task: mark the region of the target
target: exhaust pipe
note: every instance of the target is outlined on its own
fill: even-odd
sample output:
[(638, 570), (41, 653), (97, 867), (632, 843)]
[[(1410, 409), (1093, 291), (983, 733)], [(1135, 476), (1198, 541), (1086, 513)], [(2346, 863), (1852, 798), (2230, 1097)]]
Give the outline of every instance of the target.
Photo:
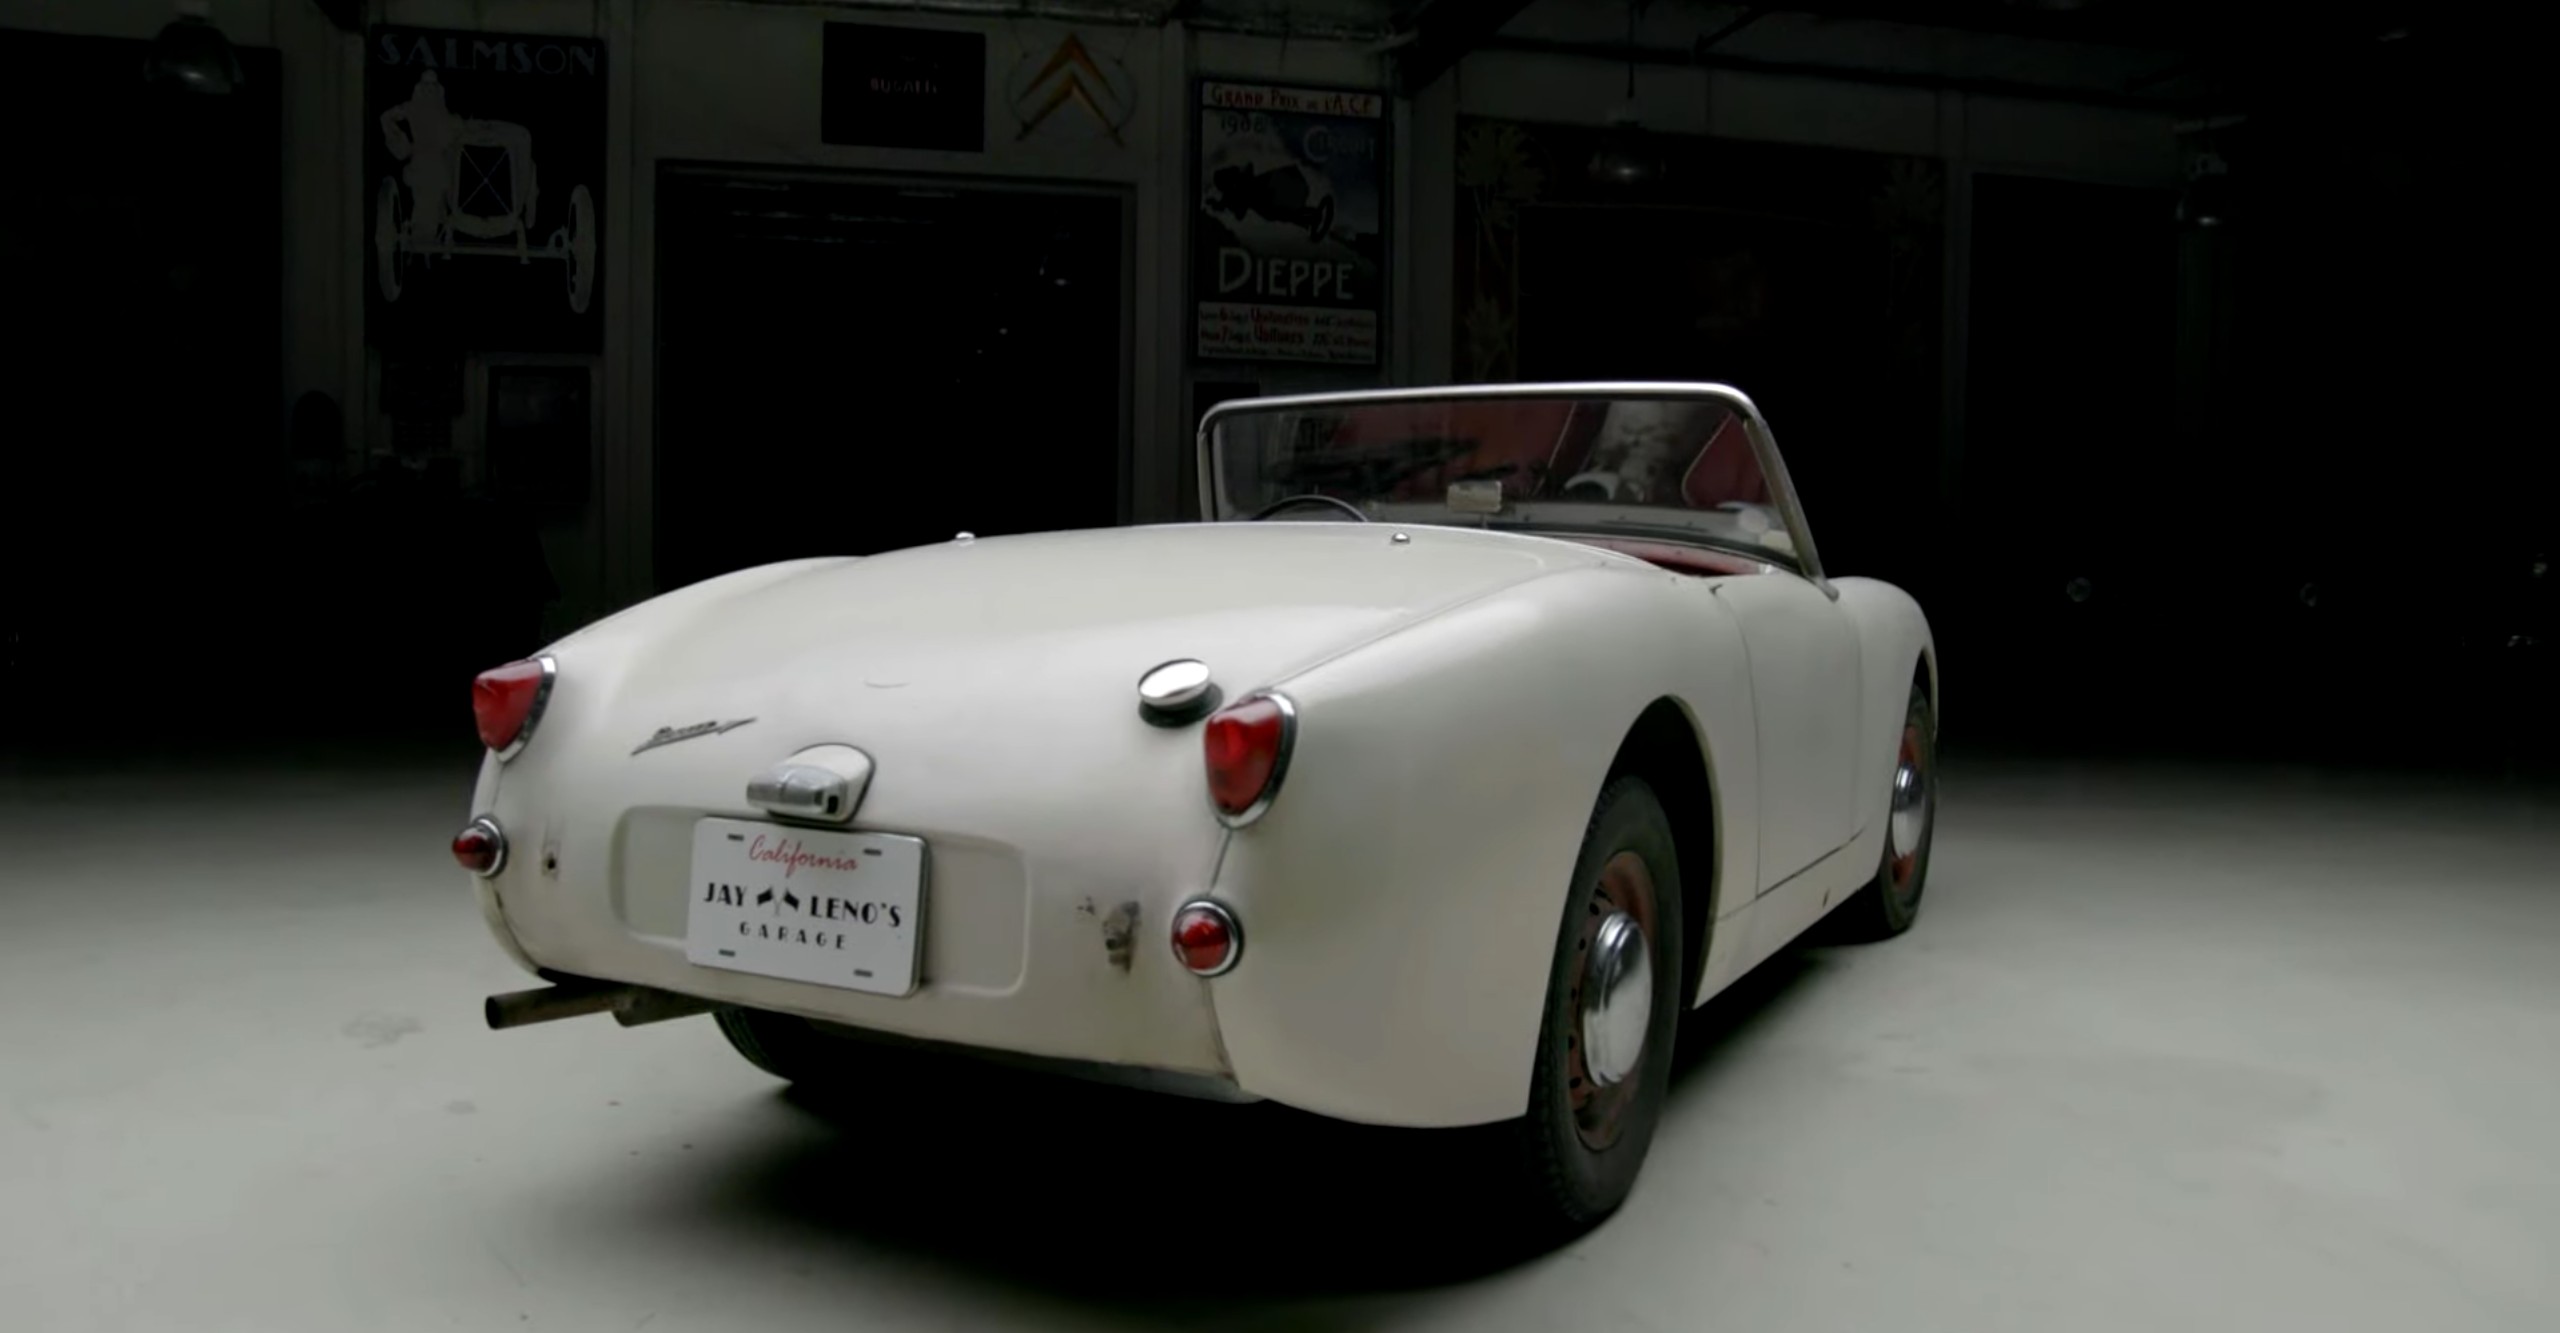
[(610, 1011), (621, 1026), (629, 1027), (692, 1016), (719, 1007), (714, 1003), (653, 988), (577, 978), (566, 978), (551, 986), (488, 996), (484, 1002), (484, 1018), (490, 1030), (503, 1030)]
[(714, 1003), (693, 997), (650, 988), (634, 988), (634, 993), (626, 1002), (615, 1007), (614, 1016), (617, 1023), (626, 1028), (688, 1017), (708, 1012), (717, 1007)]

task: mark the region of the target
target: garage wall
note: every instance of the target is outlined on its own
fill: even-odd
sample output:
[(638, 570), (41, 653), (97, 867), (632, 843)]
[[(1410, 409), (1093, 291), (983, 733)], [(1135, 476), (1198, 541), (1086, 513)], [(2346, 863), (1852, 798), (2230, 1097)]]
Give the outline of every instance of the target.
[[(1976, 169), (2063, 176), (2109, 183), (2151, 184), (2174, 179), (2178, 164), (2166, 114), (2098, 105), (1938, 91), (1859, 80), (1859, 71), (2085, 90), (2100, 101), (2159, 74), (2167, 58), (2146, 52), (1865, 21), (1770, 13), (1731, 33), (1713, 50), (1758, 61), (1842, 70), (1837, 78), (1657, 65), (1636, 70), (1636, 106), (1645, 124), (1657, 131), (1936, 157)], [(1627, 103), (1627, 67), (1622, 63), (1498, 49), (1473, 53), (1457, 71), (1462, 114), (1568, 124), (1604, 124)], [(1503, 37), (1519, 43), (1623, 45), (1628, 37), (1623, 4), (1545, 0), (1506, 27)], [(1734, 17), (1721, 9), (1660, 6), (1646, 12), (1635, 39), (1646, 49), (1681, 52)]]
[[(607, 43), (607, 178), (600, 203), (603, 262), (597, 292), (606, 314), (600, 355), (472, 354), (463, 361), (463, 406), (454, 426), (454, 446), (467, 455), (478, 454), (487, 421), (486, 372), (491, 365), (584, 365), (592, 371), (595, 472), (588, 505), (575, 520), (547, 522), (539, 536), (560, 593), (560, 601), (546, 616), (546, 632), (558, 634), (628, 603), (625, 544), (634, 478), (628, 429), (634, 325), (632, 180), (625, 165), (630, 159), (630, 112), (635, 84), (630, 54), (632, 0), (388, 0), (375, 0), (369, 22), (379, 25), (596, 38)], [(380, 407), (380, 357), (363, 349), (364, 184), (360, 178), (367, 125), (363, 107), (364, 53), (359, 38), (345, 36), (353, 64), (340, 117), (349, 134), (348, 249), (339, 254), (339, 266), (351, 285), (349, 334), (364, 365), (364, 443), (376, 453), (392, 449), (393, 426)]]
[[(340, 182), (353, 177), (361, 156), (354, 116), (338, 114), (360, 88), (359, 52), (355, 40), (337, 33), (310, 3), (280, 4), (262, 0), (212, 0), (208, 15), (240, 46), (277, 48), (283, 58), (286, 326), (284, 402), (310, 389), (327, 392), (344, 404), (361, 403), (361, 292), (338, 259), (360, 227), (360, 213), (341, 207)], [(91, 36), (149, 39), (176, 16), (172, 0), (0, 0), (0, 26)]]
[[(1180, 23), (1157, 29), (1094, 27), (882, 11), (703, 3), (651, 3), (641, 11), (629, 65), (635, 82), (628, 178), (634, 191), (628, 257), (633, 327), (651, 327), (651, 188), (661, 161), (715, 161), (888, 173), (1111, 183), (1130, 189), (1134, 229), (1130, 518), (1140, 522), (1169, 520), (1186, 513), (1191, 392), (1185, 252), (1188, 237), (1193, 77), (1239, 77), (1358, 87), (1384, 87), (1384, 61), (1344, 45), (1193, 32)], [(980, 31), (988, 38), (987, 151), (978, 154), (835, 147), (818, 142), (821, 29), (828, 20)], [(1122, 63), (1131, 75), (1140, 105), (1116, 142), (1088, 117), (1058, 114), (1024, 139), (1015, 133), (1007, 82), (1027, 64), (1035, 68), (1072, 32), (1098, 57)], [(645, 344), (627, 349), (632, 499), (611, 542), (626, 598), (646, 589), (650, 375)], [(1275, 387), (1340, 382), (1340, 376), (1265, 373)], [(1389, 377), (1403, 372), (1402, 344), (1391, 341)], [(1399, 244), (1392, 271), (1409, 271)], [(1391, 330), (1410, 325), (1391, 307)]]
[[(1646, 128), (1661, 133), (1934, 157), (1946, 165), (1941, 486), (1950, 489), (1961, 461), (1972, 176), (1992, 172), (2125, 185), (2173, 186), (2182, 178), (2179, 147), (2166, 112), (1890, 85), (1863, 80), (1650, 64), (1636, 69), (1634, 106)], [(1587, 126), (1608, 125), (1629, 102), (1626, 64), (1574, 55), (1497, 49), (1476, 52), (1412, 102), (1414, 253), (1450, 254), (1455, 223), (1457, 120), (1463, 116)], [(1718, 48), (1762, 60), (1983, 80), (2032, 76), (2042, 83), (2120, 90), (2160, 64), (2158, 55), (1868, 23), (1769, 15)], [(1513, 40), (1619, 45), (1627, 41), (1625, 8), (1553, 0), (1531, 8), (1504, 31)], [(1453, 375), (1452, 276), (1441, 261), (1418, 275), (1411, 373), (1425, 381)], [(1686, 50), (1719, 15), (1666, 6), (1646, 16), (1637, 43), (1649, 49)]]
[[(1335, 44), (1165, 29), (1074, 28), (1097, 57), (1120, 60), (1132, 76), (1139, 106), (1116, 144), (1087, 118), (1063, 113), (1017, 139), (1005, 85), (1019, 61), (1044, 59), (1071, 29), (1061, 24), (730, 0), (376, 0), (369, 18), (380, 24), (599, 37), (609, 44), (608, 183), (603, 198), (605, 345), (595, 357), (472, 357), (454, 443), (474, 453), (485, 418), (482, 385), (489, 361), (587, 363), (595, 372), (597, 475), (585, 519), (546, 530), (542, 539), (564, 597), (552, 619), (566, 629), (650, 592), (654, 184), (660, 163), (675, 161), (1118, 184), (1134, 203), (1131, 518), (1149, 522), (1186, 511), (1191, 398), (1184, 255), (1188, 232), (1192, 77), (1199, 75), (1383, 88), (1386, 71), (1380, 56)], [(308, 0), (212, 0), (209, 16), (239, 45), (278, 47), (286, 67), (287, 400), (310, 388), (329, 392), (347, 411), (351, 450), (389, 450), (392, 425), (378, 410), (378, 367), (364, 345), (364, 54), (359, 37), (333, 29)], [(818, 141), (822, 28), (828, 20), (978, 30), (988, 37), (988, 144), (979, 154), (837, 148)], [(0, 0), (0, 24), (33, 29), (148, 38), (174, 15), (172, 0)], [(1397, 199), (1387, 379), (1409, 375), (1413, 335), (1433, 322), (1409, 318), (1405, 199)], [(1344, 383), (1340, 376), (1249, 370), (1209, 378), (1264, 377), (1273, 389)], [(1410, 164), (1413, 150), (1400, 120), (1397, 153)]]
[[(712, 162), (884, 173), (1107, 183), (1132, 190), (1134, 238), (1130, 480), (1132, 495), (1146, 500), (1171, 487), (1163, 462), (1167, 414), (1156, 406), (1170, 395), (1162, 317), (1168, 273), (1145, 257), (1163, 252), (1168, 240), (1153, 184), (1162, 117), (1149, 111), (1161, 98), (1167, 35), (1142, 29), (1075, 29), (1046, 23), (973, 21), (937, 15), (705, 3), (656, 3), (641, 12), (630, 59), (636, 84), (630, 165), (635, 233), (629, 255), (634, 327), (654, 328), (650, 280), (657, 266), (651, 229), (658, 166), (665, 162)], [(831, 21), (981, 32), (987, 45), (986, 144), (982, 153), (853, 148), (825, 145), (819, 139), (823, 29)], [(1097, 59), (1125, 66), (1141, 103), (1116, 142), (1091, 117), (1060, 113), (1024, 139), (1016, 131), (1006, 84), (1021, 64), (1043, 61), (1070, 32), (1077, 32)], [(628, 445), (633, 475), (622, 540), (628, 597), (649, 588), (649, 485), (654, 403), (649, 350), (640, 344), (630, 349)]]
[[(1132, 517), (1155, 520), (1181, 511), (1194, 382), (1249, 380), (1276, 391), (1355, 385), (1359, 378), (1282, 368), (1191, 368), (1180, 255), (1187, 238), (1191, 78), (1207, 75), (1382, 88), (1385, 57), (1351, 46), (1169, 29), (1083, 29), (1094, 50), (1128, 66), (1143, 104), (1116, 145), (1083, 118), (1061, 115), (1024, 142), (1009, 133), (1004, 84), (1015, 61), (1043, 56), (1069, 30), (1059, 25), (710, 0), (383, 0), (376, 18), (389, 23), (603, 36), (612, 46), (611, 182), (606, 201), (608, 335), (598, 368), (598, 497), (585, 526), (545, 535), (574, 623), (648, 591), (652, 186), (659, 162), (681, 160), (1110, 182), (1130, 188), (1135, 207)], [(1994, 171), (2129, 184), (2174, 185), (2180, 166), (2165, 116), (2136, 111), (1762, 73), (1650, 67), (1637, 71), (1637, 104), (1647, 124), (1664, 132), (1929, 155), (1947, 162), (1947, 438), (1960, 441), (1970, 175)], [(362, 49), (304, 2), (212, 0), (212, 17), (239, 42), (279, 48), (286, 62), (287, 396), (317, 387), (349, 405), (357, 437), (388, 441), (387, 422), (365, 423), (372, 394), (362, 339), (361, 241)], [(1412, 383), (1451, 374), (1448, 260), (1455, 198), (1455, 124), (1460, 115), (1603, 125), (1625, 100), (1626, 67), (1609, 61), (1498, 50), (1479, 52), (1397, 111), (1399, 159), (1387, 378)], [(981, 155), (831, 148), (816, 141), (820, 32), (828, 18), (980, 29), (989, 41), (989, 148)], [(1967, 78), (2014, 74), (2029, 62), (2011, 43), (1870, 24), (1785, 25), (1773, 17), (1732, 40), (1732, 49), (1767, 59), (1926, 68)], [(43, 29), (146, 38), (171, 16), (169, 0), (8, 0), (0, 22)], [(1552, 3), (1530, 9), (1511, 34), (1567, 42), (1624, 40), (1620, 14)], [(2130, 78), (2123, 53), (2083, 53), (2094, 83)], [(2068, 55), (2041, 43), (2032, 54), (2039, 78), (2070, 77)], [(1678, 47), (1695, 34), (1667, 29), (1645, 40)], [(480, 428), (476, 400), (459, 426), (466, 437)]]
[[(208, 16), (236, 45), (275, 48), (283, 58), (286, 309), (284, 402), (314, 389), (332, 396), (345, 414), (350, 450), (359, 455), (390, 448), (391, 424), (378, 410), (378, 368), (365, 343), (364, 154), (369, 126), (363, 113), (364, 53), (361, 38), (333, 27), (309, 0), (209, 0)], [(544, 530), (542, 542), (564, 594), (556, 619), (575, 624), (616, 606), (611, 514), (628, 512), (621, 498), (628, 471), (614, 447), (630, 336), (627, 320), (610, 320), (601, 357), (516, 357), (509, 360), (584, 363), (596, 369), (600, 475), (585, 520)], [(372, 19), (386, 24), (606, 37), (613, 42), (608, 158), (617, 167), (627, 160), (630, 73), (623, 41), (632, 0), (511, 0), (502, 6), (471, 0), (377, 0)], [(148, 39), (175, 16), (173, 0), (4, 0), (0, 24), (68, 33)], [(630, 310), (628, 174), (617, 171), (605, 199), (603, 292), (609, 310)], [(474, 356), (464, 367), (466, 398), (454, 435), (457, 447), (473, 451), (485, 417), (481, 393), (487, 358)]]
[[(604, 451), (596, 520), (577, 553), (554, 553), (576, 605), (563, 610), (572, 623), (643, 597), (655, 587), (652, 548), (654, 190), (660, 163), (703, 162), (885, 173), (1104, 183), (1128, 188), (1133, 210), (1130, 518), (1154, 522), (1183, 512), (1190, 440), (1184, 246), (1187, 241), (1191, 79), (1196, 73), (1379, 87), (1383, 64), (1337, 45), (1191, 33), (1185, 29), (1081, 28), (1029, 20), (994, 21), (883, 10), (727, 3), (716, 0), (606, 0), (602, 34), (615, 46), (613, 180), (608, 204), (606, 299), (628, 316), (610, 322), (600, 378)], [(819, 142), (823, 25), (830, 20), (982, 32), (989, 50), (986, 151), (976, 154), (842, 147)], [(1025, 139), (1013, 130), (1007, 83), (1024, 62), (1041, 62), (1073, 31), (1099, 59), (1118, 61), (1131, 75), (1139, 106), (1116, 143), (1091, 118), (1056, 115)], [(598, 11), (584, 0), (494, 8), (464, 0), (393, 0), (389, 22), (469, 26), (474, 14), (503, 15), (509, 27), (587, 33)], [(570, 568), (582, 554), (592, 567)]]

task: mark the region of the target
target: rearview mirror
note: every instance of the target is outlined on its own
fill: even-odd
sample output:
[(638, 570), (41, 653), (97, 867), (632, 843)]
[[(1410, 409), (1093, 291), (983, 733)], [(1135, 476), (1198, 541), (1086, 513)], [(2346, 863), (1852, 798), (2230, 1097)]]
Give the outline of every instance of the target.
[(1446, 505), (1451, 512), (1488, 515), (1500, 514), (1503, 506), (1503, 489), (1499, 478), (1461, 481), (1450, 484), (1446, 493)]

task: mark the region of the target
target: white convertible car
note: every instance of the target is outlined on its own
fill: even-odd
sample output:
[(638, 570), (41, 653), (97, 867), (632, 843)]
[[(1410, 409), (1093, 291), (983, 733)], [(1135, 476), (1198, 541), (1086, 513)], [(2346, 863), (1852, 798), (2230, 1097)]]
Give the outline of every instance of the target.
[(452, 843), (500, 945), (550, 985), (488, 1000), (493, 1028), (609, 1011), (626, 1025), (709, 1012), (743, 1056), (783, 1079), (858, 1087), (898, 1062), (970, 1052), (1193, 1095), (1276, 1102), (1359, 1123), (1476, 1130), (1530, 1226), (1565, 1234), (1604, 1218), (1629, 1195), (1661, 1113), (1679, 1018), (1827, 917), (1871, 938), (1905, 931), (1919, 907), (1933, 828), (1936, 666), (1928, 621), (1898, 588), (1824, 573), (1770, 433), (1744, 394), (1711, 384), (1579, 384), (1410, 390), (1228, 402), (1201, 427), (1202, 523), (949, 541), (865, 558), (806, 559), (735, 572), (643, 602), (474, 683), (483, 760), (469, 822)]

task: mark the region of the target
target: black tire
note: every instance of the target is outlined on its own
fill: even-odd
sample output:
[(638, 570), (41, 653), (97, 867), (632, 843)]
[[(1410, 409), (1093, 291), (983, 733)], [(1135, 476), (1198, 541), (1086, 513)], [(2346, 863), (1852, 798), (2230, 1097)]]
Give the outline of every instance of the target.
[[(1667, 1095), (1685, 976), (1680, 872), (1669, 818), (1651, 788), (1640, 779), (1623, 778), (1607, 786), (1586, 829), (1559, 931), (1533, 1071), (1529, 1113), (1504, 1127), (1490, 1147), (1505, 1160), (1495, 1164), (1528, 1242), (1553, 1244), (1588, 1230), (1615, 1212), (1630, 1196), (1649, 1150)], [(1614, 1087), (1604, 1088), (1587, 1073), (1579, 1000), (1596, 931), (1620, 910), (1636, 918), (1643, 931), (1651, 996), (1639, 1055)], [(1629, 862), (1641, 868), (1643, 885), (1631, 885)]]
[(865, 1054), (848, 1041), (833, 1037), (798, 1016), (751, 1009), (726, 1008), (715, 1011), (717, 1026), (732, 1046), (754, 1066), (773, 1076), (796, 1085), (821, 1090), (841, 1085), (854, 1058)]
[[(1915, 683), (1908, 700), (1905, 722), (1891, 779), (1896, 788), (1889, 802), (1885, 843), (1874, 878), (1834, 912), (1835, 937), (1843, 942), (1874, 942), (1899, 936), (1911, 928), (1918, 914), (1925, 889), (1934, 829), (1938, 783), (1934, 714), (1925, 686)], [(1904, 773), (1916, 764), (1917, 791), (1907, 794), (1903, 791)], [(1905, 833), (1915, 821), (1905, 816), (1916, 812), (1916, 836)], [(1907, 835), (1914, 846), (1900, 845)]]

